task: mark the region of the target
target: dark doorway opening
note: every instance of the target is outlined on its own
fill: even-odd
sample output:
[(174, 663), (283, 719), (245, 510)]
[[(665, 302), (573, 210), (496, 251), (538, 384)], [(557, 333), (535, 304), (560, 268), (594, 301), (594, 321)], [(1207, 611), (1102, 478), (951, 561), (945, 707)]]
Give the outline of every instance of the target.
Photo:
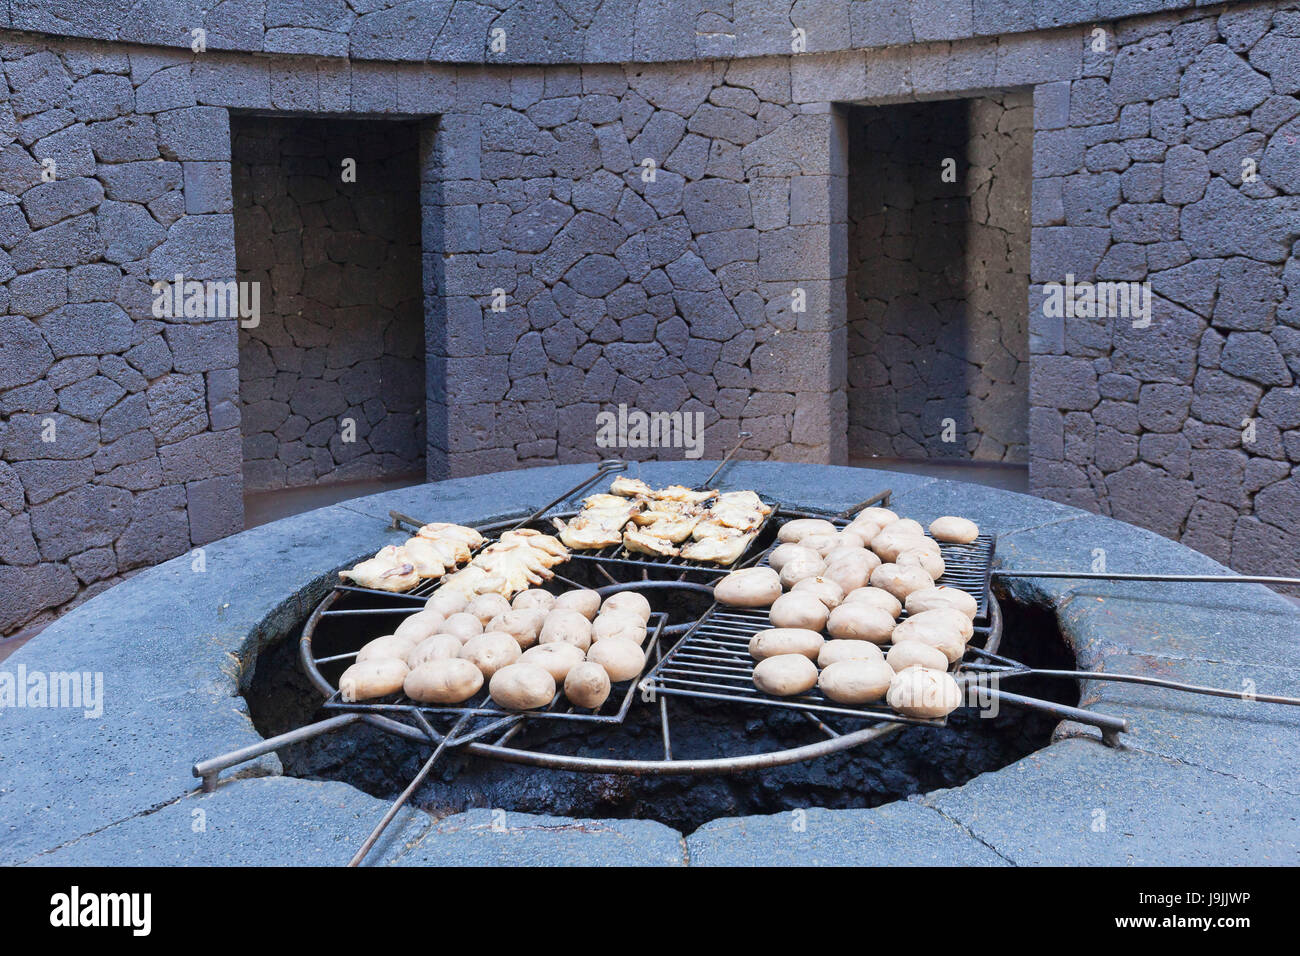
[(1033, 123), (1032, 95), (1027, 91), (1007, 91), (974, 98), (848, 109), (849, 143), (848, 399), (850, 460), (860, 465), (871, 459), (935, 459), (1022, 464), (1027, 462), (1029, 217)]
[(240, 378), (245, 494), (311, 487), (423, 480), (425, 469), (425, 345), (421, 277), (418, 124), (405, 122), (232, 114), (232, 174), (238, 279), (259, 284), (259, 324), (240, 331)]

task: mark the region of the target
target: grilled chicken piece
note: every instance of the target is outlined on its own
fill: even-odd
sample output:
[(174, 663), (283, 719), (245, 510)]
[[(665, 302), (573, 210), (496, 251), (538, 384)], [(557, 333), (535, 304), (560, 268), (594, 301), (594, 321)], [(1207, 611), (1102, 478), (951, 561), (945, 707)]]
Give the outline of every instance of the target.
[(546, 556), (550, 567), (568, 560), (569, 552), (557, 538), (537, 530), (526, 528), (503, 532), (496, 546), (514, 546), (522, 543)]
[(624, 546), (628, 552), (640, 553), (654, 556), (669, 557), (676, 557), (681, 552), (668, 540), (650, 533), (650, 529), (637, 530), (635, 524), (629, 524), (622, 538)]
[(692, 532), (701, 519), (697, 516), (677, 515), (659, 520), (640, 528), (640, 532), (675, 544), (679, 544), (691, 537)]
[(588, 497), (583, 500), (583, 510), (615, 510), (629, 507), (634, 502), (629, 497), (611, 494), (599, 493)]
[(520, 529), (503, 533), (499, 540), (482, 550), (467, 567), (445, 578), (442, 586), (462, 593), (469, 597), (485, 593), (498, 593), (509, 599), (519, 592), (540, 584), (555, 576), (550, 568), (568, 559), (569, 552), (561, 542), (554, 537), (532, 529)]
[(566, 524), (557, 519), (556, 524), (560, 526), (559, 538), (566, 546), (578, 550), (595, 550), (619, 543), (623, 540), (623, 535), (616, 524), (611, 525), (599, 520), (593, 520), (584, 512), (575, 517)]
[(483, 593), (503, 593), (504, 579), (490, 575), (482, 568), (472, 564), (445, 578), (440, 586), (440, 590), (450, 590), (459, 592), (469, 599)]
[(720, 494), (717, 500), (712, 504), (712, 510), (717, 510), (721, 507), (735, 507), (758, 510), (765, 516), (771, 513), (772, 509), (770, 505), (765, 504), (754, 491), (745, 491), (727, 492)]
[(340, 580), (350, 581), (362, 587), (393, 592), (404, 592), (418, 585), (420, 578), (404, 549), (394, 546), (387, 546), (374, 557), (360, 563), (351, 569), (339, 572)]
[(634, 521), (641, 526), (649, 525), (661, 520), (670, 520), (685, 516), (699, 517), (703, 512), (698, 506), (684, 502), (669, 501), (648, 502), (645, 509), (636, 513), (632, 516)]
[(422, 526), (416, 534), (421, 537), (437, 540), (448, 540), (464, 542), (470, 550), (481, 546), (485, 540), (479, 532), (469, 527), (448, 523), (434, 523)]
[(717, 497), (719, 493), (713, 489), (698, 492), (680, 485), (672, 485), (651, 493), (648, 497), (661, 501), (677, 501), (695, 504), (701, 504)]
[(721, 525), (744, 532), (754, 531), (763, 523), (765, 516), (761, 511), (741, 506), (716, 506), (708, 512), (708, 520)]
[(610, 487), (610, 492), (616, 496), (633, 497), (641, 496), (650, 497), (654, 491), (642, 480), (621, 476), (614, 479)]
[(682, 548), (680, 553), (682, 557), (689, 560), (729, 565), (734, 563), (742, 556), (755, 536), (751, 534), (742, 534), (733, 530), (730, 537), (713, 534), (698, 538)]
[(434, 542), (426, 538), (412, 537), (402, 547), (420, 578), (440, 578), (446, 571), (448, 566), (454, 566), (455, 562), (447, 560)]

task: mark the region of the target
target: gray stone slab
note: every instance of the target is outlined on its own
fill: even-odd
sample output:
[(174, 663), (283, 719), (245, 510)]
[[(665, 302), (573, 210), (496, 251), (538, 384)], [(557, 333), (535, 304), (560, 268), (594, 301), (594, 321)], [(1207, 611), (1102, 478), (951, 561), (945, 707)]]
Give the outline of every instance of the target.
[[(241, 698), (189, 693), (146, 701), (117, 703), (112, 681), (106, 677), (106, 711), (101, 719), (86, 719), (79, 710), (57, 709), (5, 711), (0, 726), (0, 864), (16, 863), (100, 829), (163, 806), (190, 791), (198, 784), (190, 772), (194, 761), (260, 742)], [(279, 769), (274, 755), (240, 769), (266, 772)], [(4, 663), (7, 670), (17, 669), (12, 658)]]
[(400, 866), (679, 866), (685, 863), (683, 842), (677, 831), (651, 820), (587, 820), (478, 809), (440, 819), (415, 845), (392, 861)]
[(935, 810), (914, 802), (896, 802), (872, 809), (834, 810), (813, 807), (801, 812), (718, 819), (702, 826), (686, 838), (691, 866), (1003, 866), (1007, 862)]
[(1281, 599), (1262, 608), (1242, 609), (1251, 602), (1268, 600), (1255, 592), (1276, 596), (1257, 585), (1206, 585), (1152, 584), (1144, 594), (1108, 594), (1096, 583), (1072, 590), (1067, 602), (1058, 611), (1060, 629), (1067, 635), (1081, 666), (1092, 667), (1097, 657), (1112, 649), (1170, 658), (1188, 658), (1209, 661), (1249, 663), (1257, 667), (1284, 668), (1293, 666), (1300, 650), (1300, 610)]
[(941, 811), (1016, 865), (1098, 866), (1121, 865), (1291, 865), (1300, 864), (1300, 818), (1294, 796), (1237, 778), (1139, 751), (1110, 750), (1098, 742), (1075, 739), (1063, 741), (996, 772), (983, 774), (960, 788), (930, 793), (922, 802)]
[[(1130, 728), (1123, 738), (1126, 745), (1279, 790), (1300, 795), (1300, 766), (1283, 756), (1300, 751), (1300, 709), (1286, 705), (1208, 696), (1137, 684), (1085, 681), (1081, 698), (1082, 706), (1127, 718)], [(1116, 653), (1106, 655), (1101, 669), (1110, 673), (1136, 675), (1253, 694), (1300, 697), (1300, 669), (1262, 666), (1252, 661), (1213, 662)]]
[[(189, 769), (195, 761), (260, 741), (238, 692), (244, 669), (262, 642), (299, 624), (325, 590), (335, 568), (376, 547), (374, 522), (349, 510), (330, 508), (246, 532), (206, 547), (204, 573), (194, 572), (191, 556), (183, 556), (110, 589), (50, 626), (4, 662), (5, 671), (92, 673), (103, 676), (103, 715), (86, 719), (82, 710), (59, 708), (5, 710), (0, 716), (0, 815), (0, 861), (15, 861), (176, 799), (196, 785)], [(273, 755), (257, 763), (264, 771), (279, 769)]]
[[(211, 794), (193, 794), (153, 812), (138, 815), (34, 858), (31, 864), (47, 866), (342, 866), (348, 862), (384, 814), (390, 804), (342, 783), (266, 777), (226, 782)], [(366, 865), (380, 865), (417, 841), (431, 823), (429, 816), (404, 807), (366, 857)]]

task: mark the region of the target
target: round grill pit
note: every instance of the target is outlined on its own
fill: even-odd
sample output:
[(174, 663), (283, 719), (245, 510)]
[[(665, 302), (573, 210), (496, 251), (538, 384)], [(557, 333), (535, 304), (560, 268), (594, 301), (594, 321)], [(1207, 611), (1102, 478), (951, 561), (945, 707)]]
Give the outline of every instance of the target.
[[(809, 761), (758, 771), (683, 776), (580, 773), (506, 763), (448, 749), (410, 802), (438, 817), (476, 807), (571, 817), (653, 819), (687, 833), (719, 817), (772, 813), (813, 806), (832, 808), (872, 807), (936, 789), (959, 786), (979, 774), (1006, 766), (1048, 744), (1057, 717), (1004, 704), (995, 718), (964, 707), (950, 716), (947, 728), (910, 726), (879, 742)], [(309, 779), (343, 781), (379, 798), (393, 799), (408, 785), (428, 756), (430, 749), (361, 724), (279, 750), (286, 774)], [(788, 749), (825, 738), (802, 713), (674, 696), (669, 707), (673, 757), (677, 760)], [(652, 761), (664, 758), (657, 704), (637, 699), (623, 724), (615, 726), (532, 720), (511, 743), (555, 753)], [(267, 738), (323, 718), (320, 694), (302, 671), (295, 631), (262, 652), (245, 693), (257, 731)], [(1003, 602), (1004, 628), (1000, 652), (1034, 667), (1072, 669), (1073, 659), (1049, 612)], [(313, 641), (318, 658), (352, 648), (384, 632), (383, 617), (365, 615), (322, 619)], [(695, 590), (647, 590), (654, 610), (668, 613), (670, 626), (694, 623), (708, 607), (709, 599)], [(1077, 686), (1071, 681), (1018, 678), (1014, 691), (1066, 705), (1077, 705)], [(571, 561), (564, 575), (587, 587), (606, 585), (595, 565)], [(828, 720), (842, 734), (869, 726), (861, 720)], [(374, 598), (350, 594), (348, 607), (373, 606)], [(328, 679), (338, 674), (321, 668)], [(665, 649), (677, 640), (665, 637)]]

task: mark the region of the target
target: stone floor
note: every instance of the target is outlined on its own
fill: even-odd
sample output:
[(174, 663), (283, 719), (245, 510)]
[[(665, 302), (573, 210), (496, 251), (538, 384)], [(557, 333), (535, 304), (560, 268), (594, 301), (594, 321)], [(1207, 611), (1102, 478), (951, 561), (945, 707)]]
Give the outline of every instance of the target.
[(424, 480), (422, 476), (407, 475), (386, 478), (360, 481), (328, 483), (310, 486), (251, 493), (244, 496), (245, 529), (250, 529), (287, 517), (355, 498), (417, 485)]

